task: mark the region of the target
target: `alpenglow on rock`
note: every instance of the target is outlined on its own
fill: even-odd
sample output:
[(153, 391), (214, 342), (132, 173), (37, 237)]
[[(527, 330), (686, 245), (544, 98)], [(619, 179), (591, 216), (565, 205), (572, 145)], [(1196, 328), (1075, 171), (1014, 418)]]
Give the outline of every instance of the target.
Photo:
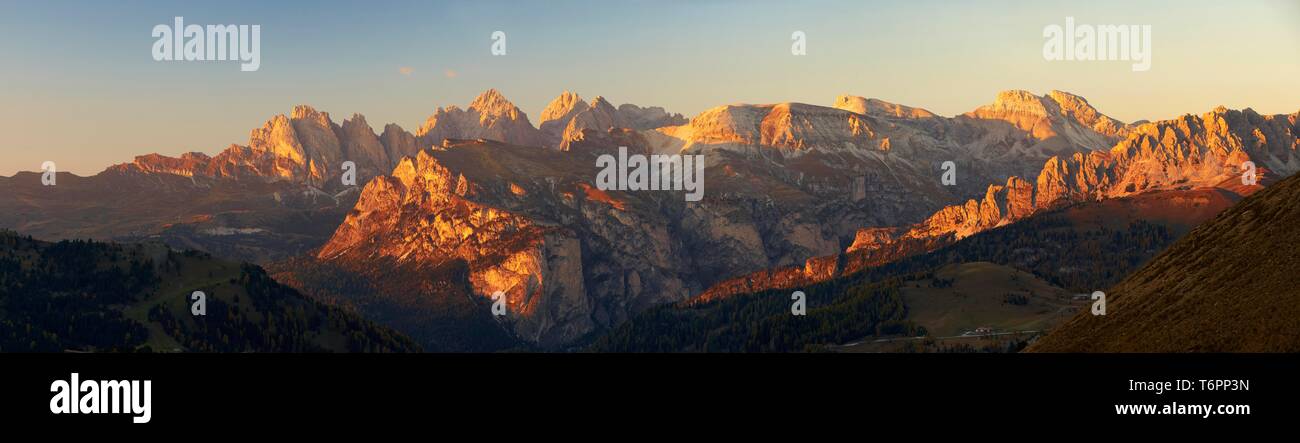
[(199, 177), (292, 182), (311, 185), (323, 189), (336, 189), (344, 186), (339, 179), (344, 161), (353, 161), (358, 167), (358, 186), (367, 179), (391, 169), (401, 157), (415, 154), (417, 147), (414, 137), (396, 125), (388, 125), (382, 138), (377, 137), (362, 115), (356, 113), (341, 126), (331, 120), (329, 114), (305, 105), (295, 107), (288, 116), (281, 114), (270, 119), (261, 127), (251, 131), (248, 146), (233, 145), (217, 155), (209, 157), (200, 153), (191, 153), (175, 158), (153, 154), (136, 157), (135, 162), (113, 166), (110, 170), (124, 172), (156, 173), (163, 172), (194, 177)]

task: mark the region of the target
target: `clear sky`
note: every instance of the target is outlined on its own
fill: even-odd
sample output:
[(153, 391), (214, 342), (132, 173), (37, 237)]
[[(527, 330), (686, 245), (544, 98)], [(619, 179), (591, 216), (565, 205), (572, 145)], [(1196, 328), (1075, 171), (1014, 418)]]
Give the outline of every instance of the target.
[[(336, 120), (361, 112), (376, 130), (395, 122), (412, 131), (438, 106), (465, 105), (483, 90), (496, 87), (535, 122), (546, 103), (566, 89), (589, 99), (601, 94), (612, 102), (662, 106), (689, 116), (719, 104), (793, 101), (830, 105), (839, 93), (874, 97), (954, 116), (991, 101), (1000, 89), (1026, 89), (1040, 94), (1055, 88), (1082, 95), (1103, 112), (1124, 121), (1171, 118), (1184, 113), (1203, 113), (1218, 105), (1287, 114), (1300, 109), (1300, 0), (872, 1), (339, 1), (228, 1), (224, 2), (0, 0), (0, 174), (39, 169), (43, 160), (56, 160), (60, 170), (86, 175), (145, 153), (219, 152), (231, 143), (247, 144), (248, 131), (297, 104), (311, 104)], [(237, 62), (156, 62), (151, 56), (153, 26), (172, 23), (174, 16), (184, 16), (187, 24), (261, 24), (261, 70), (241, 73)], [(1080, 24), (1152, 25), (1152, 65), (1148, 72), (1132, 72), (1129, 62), (1048, 62), (1042, 56), (1044, 26), (1063, 23), (1068, 15)], [(490, 55), (491, 33), (507, 32), (507, 56)], [(790, 54), (792, 31), (807, 33), (807, 56)]]

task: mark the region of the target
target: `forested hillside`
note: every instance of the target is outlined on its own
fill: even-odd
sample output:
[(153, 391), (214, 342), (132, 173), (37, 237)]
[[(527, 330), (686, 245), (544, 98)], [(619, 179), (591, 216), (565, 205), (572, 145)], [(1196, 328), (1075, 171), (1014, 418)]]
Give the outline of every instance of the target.
[[(127, 245), (70, 239), (52, 244), (0, 230), (0, 352), (395, 352), (419, 350), (419, 346), (404, 336), (344, 310), (315, 302), (272, 280), (260, 267), (219, 260), (195, 251), (177, 252), (156, 244)], [(192, 314), (193, 292), (204, 292), (205, 315)]]

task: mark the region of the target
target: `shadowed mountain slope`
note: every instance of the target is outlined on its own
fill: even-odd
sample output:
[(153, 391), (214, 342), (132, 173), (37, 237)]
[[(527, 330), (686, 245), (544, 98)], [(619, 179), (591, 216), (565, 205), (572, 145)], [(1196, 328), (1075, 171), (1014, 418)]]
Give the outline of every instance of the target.
[(1295, 270), (1300, 248), (1300, 177), (1294, 175), (1251, 196), (1197, 228), (1146, 265), (1107, 291), (1107, 315), (1098, 317), (1084, 311), (1029, 347), (1030, 352), (1300, 352), (1300, 274)]

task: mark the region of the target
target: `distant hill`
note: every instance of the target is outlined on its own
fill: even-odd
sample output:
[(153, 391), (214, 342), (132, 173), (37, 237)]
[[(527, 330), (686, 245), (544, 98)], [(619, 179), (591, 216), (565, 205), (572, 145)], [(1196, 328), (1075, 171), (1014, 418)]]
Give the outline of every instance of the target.
[[(407, 337), (345, 311), (309, 300), (294, 290), (276, 283), (260, 267), (219, 260), (199, 251), (176, 252), (160, 244), (127, 245), (78, 240), (49, 243), (0, 230), (0, 352), (394, 352), (419, 351), (419, 347)], [(196, 316), (191, 313), (191, 293), (202, 290), (206, 297), (206, 315)]]
[(1098, 317), (1084, 311), (1027, 348), (1032, 352), (1300, 352), (1300, 272), (1295, 271), (1300, 247), (1300, 178), (1294, 175), (1252, 195), (1196, 229), (1120, 283), (1107, 290), (1107, 315)]

